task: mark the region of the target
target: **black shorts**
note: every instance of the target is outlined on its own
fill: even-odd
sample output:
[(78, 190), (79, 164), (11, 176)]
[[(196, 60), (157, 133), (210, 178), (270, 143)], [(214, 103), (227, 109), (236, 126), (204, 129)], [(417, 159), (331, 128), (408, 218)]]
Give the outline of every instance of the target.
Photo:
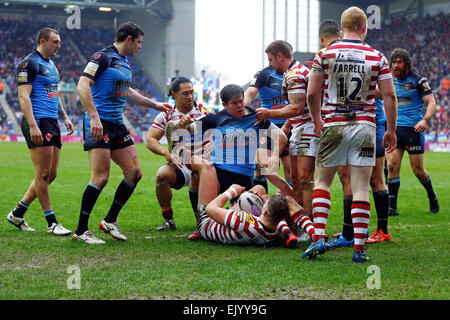
[(406, 150), (410, 154), (423, 154), (425, 150), (425, 143), (424, 134), (416, 132), (413, 127), (403, 127), (399, 126), (401, 127), (397, 127), (396, 133), (397, 141), (397, 148)]
[(237, 184), (243, 186), (247, 191), (251, 189), (253, 185), (253, 177), (232, 172), (223, 170), (216, 167), (215, 168), (217, 177), (220, 185), (220, 189), (219, 193), (223, 193), (224, 192), (233, 184)]
[(83, 123), (83, 127), (84, 149), (86, 151), (96, 148), (103, 148), (113, 150), (119, 149), (135, 144), (128, 130), (124, 124), (116, 124), (100, 119), (103, 127), (103, 136), (100, 141), (96, 141), (92, 138), (91, 134), (90, 121), (86, 121), (86, 118), (84, 118)]
[(61, 140), (61, 136), (59, 127), (57, 119), (46, 118), (36, 119), (37, 124), (42, 134), (43, 140), (43, 145), (36, 145), (31, 141), (30, 128), (29, 124), (24, 115), (21, 122), (21, 129), (29, 149), (36, 147), (45, 146), (55, 146), (60, 149), (62, 148)]

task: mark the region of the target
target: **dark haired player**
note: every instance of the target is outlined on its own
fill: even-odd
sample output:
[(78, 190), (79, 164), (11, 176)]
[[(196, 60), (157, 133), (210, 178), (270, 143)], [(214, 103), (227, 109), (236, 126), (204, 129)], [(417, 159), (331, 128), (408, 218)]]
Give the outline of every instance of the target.
[(37, 35), (37, 49), (28, 55), (19, 65), (17, 69), (17, 79), (19, 103), (24, 115), (20, 124), (29, 149), (34, 168), (34, 178), (23, 198), (18, 204), (7, 216), (7, 221), (23, 231), (36, 231), (28, 225), (23, 217), (28, 207), (37, 196), (48, 224), (47, 232), (57, 235), (68, 235), (72, 232), (57, 222), (50, 201), (48, 186), (56, 177), (61, 147), (61, 136), (58, 124), (58, 107), (60, 103), (63, 118), (69, 135), (73, 133), (73, 125), (65, 112), (58, 92), (59, 74), (54, 62), (49, 58), (56, 55), (61, 46), (61, 41), (58, 31), (50, 28), (42, 28)]
[[(439, 213), (439, 204), (431, 182), (431, 177), (424, 167), (424, 131), (428, 128), (428, 123), (433, 116), (436, 110), (436, 103), (432, 90), (427, 79), (413, 71), (412, 61), (408, 51), (398, 48), (391, 53), (390, 62), (396, 93), (398, 100), (398, 114), (396, 136), (397, 134), (397, 147), (393, 153), (387, 155), (388, 169), (389, 209), (389, 215), (398, 215), (397, 200), (400, 183), (400, 171), (402, 159), (405, 149), (408, 153), (412, 170), (423, 186), (427, 193), (429, 201), (429, 209), (430, 213)], [(426, 106), (426, 111), (424, 115), (422, 110), (424, 103)]]
[(176, 226), (173, 216), (173, 211), (171, 202), (172, 198), (172, 189), (178, 190), (185, 186), (189, 186), (189, 196), (194, 213), (197, 207), (198, 187), (198, 175), (193, 172), (184, 165), (181, 160), (176, 154), (171, 152), (171, 147), (168, 149), (160, 144), (160, 139), (165, 135), (167, 124), (171, 121), (177, 121), (181, 119), (186, 115), (193, 119), (198, 118), (206, 113), (202, 110), (202, 106), (195, 103), (193, 83), (185, 77), (178, 77), (173, 80), (168, 94), (175, 99), (174, 109), (174, 113), (168, 113), (162, 112), (156, 116), (152, 125), (147, 134), (146, 146), (152, 152), (165, 158), (167, 163), (158, 169), (156, 176), (156, 194), (162, 213), (164, 220), (162, 226), (157, 229), (158, 231), (175, 230)]
[(132, 82), (132, 72), (127, 56), (133, 56), (141, 49), (144, 36), (143, 29), (131, 22), (127, 22), (120, 25), (116, 31), (114, 43), (94, 54), (88, 62), (78, 83), (77, 89), (83, 106), (86, 111), (84, 121), (84, 150), (89, 152), (89, 157), (91, 172), (90, 181), (84, 192), (82, 200), (78, 228), (71, 239), (93, 244), (104, 242), (93, 235), (88, 229), (88, 222), (90, 214), (101, 192), (108, 182), (109, 176), (111, 159), (122, 169), (124, 177), (116, 190), (113, 202), (108, 213), (99, 225), (100, 229), (109, 234), (116, 239), (125, 241), (126, 237), (121, 233), (117, 220), (118, 214), (132, 194), (138, 182), (142, 176), (136, 149), (129, 132), (123, 123), (123, 108), (126, 101), (138, 105), (166, 112), (172, 111), (173, 107), (168, 104), (157, 102), (140, 94), (130, 86)]

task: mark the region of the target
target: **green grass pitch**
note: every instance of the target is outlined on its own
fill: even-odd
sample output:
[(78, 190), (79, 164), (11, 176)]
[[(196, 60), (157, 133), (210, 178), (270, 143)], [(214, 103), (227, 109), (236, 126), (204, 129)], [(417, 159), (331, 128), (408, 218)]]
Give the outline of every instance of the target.
[[(449, 264), (450, 240), (449, 233), (450, 153), (425, 153), (425, 164), (440, 202), (441, 212), (435, 215), (429, 214), (426, 193), (412, 172), (406, 155), (402, 166), (399, 199), (400, 216), (389, 218), (390, 242), (366, 245), (370, 262), (360, 265), (351, 263), (352, 249), (347, 248), (331, 251), (311, 261), (300, 258), (308, 244), (304, 243), (295, 251), (280, 246), (254, 247), (225, 246), (201, 240), (193, 242), (187, 240), (187, 236), (195, 229), (195, 220), (190, 206), (187, 189), (174, 192), (173, 203), (177, 231), (161, 233), (155, 230), (163, 222), (155, 194), (155, 173), (165, 159), (154, 155), (141, 144), (137, 145), (143, 177), (133, 195), (121, 212), (118, 221), (128, 241), (124, 243), (116, 241), (98, 229), (98, 224), (108, 211), (116, 188), (122, 178), (119, 168), (113, 163), (109, 182), (102, 192), (90, 218), (90, 229), (97, 236), (105, 240), (106, 244), (97, 246), (74, 242), (68, 237), (62, 238), (46, 234), (46, 223), (37, 200), (32, 204), (25, 217), (29, 225), (38, 230), (34, 233), (20, 232), (6, 221), (6, 216), (22, 197), (32, 179), (33, 173), (31, 159), (24, 143), (0, 143), (0, 299), (253, 299), (449, 299)], [(77, 224), (82, 194), (89, 180), (88, 154), (82, 150), (82, 145), (65, 143), (62, 150), (58, 176), (50, 188), (52, 204), (59, 222), (73, 231)], [(337, 176), (332, 189), (332, 207), (327, 227), (328, 236), (341, 231), (342, 222), (342, 192)], [(370, 233), (376, 228), (376, 214), (372, 203)], [(72, 267), (79, 271), (79, 283), (72, 281), (74, 275)]]

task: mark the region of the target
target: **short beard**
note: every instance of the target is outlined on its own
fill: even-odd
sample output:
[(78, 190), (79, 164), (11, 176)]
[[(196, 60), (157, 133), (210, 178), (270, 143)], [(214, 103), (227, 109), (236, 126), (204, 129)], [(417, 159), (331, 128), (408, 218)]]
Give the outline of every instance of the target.
[(408, 69), (405, 68), (405, 69), (398, 71), (394, 71), (393, 69), (392, 74), (392, 75), (398, 79), (404, 79), (408, 73)]

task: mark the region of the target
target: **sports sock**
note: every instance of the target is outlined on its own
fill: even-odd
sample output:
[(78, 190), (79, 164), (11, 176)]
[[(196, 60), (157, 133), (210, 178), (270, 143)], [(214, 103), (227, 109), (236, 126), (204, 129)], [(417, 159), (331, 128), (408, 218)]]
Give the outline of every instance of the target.
[(172, 207), (168, 208), (162, 208), (162, 215), (164, 219), (173, 220), (173, 211)]
[(292, 230), (289, 227), (284, 219), (277, 225), (277, 232), (280, 237), (285, 240), (289, 238), (290, 234), (293, 234)]
[(351, 209), (353, 197), (352, 195), (344, 195), (343, 198), (344, 222), (343, 220), (342, 236), (346, 239), (344, 240), (351, 241), (354, 237), (354, 233), (351, 215)]
[(88, 230), (88, 223), (89, 217), (94, 206), (99, 196), (102, 191), (102, 189), (98, 187), (91, 183), (89, 183), (85, 190), (83, 194), (78, 225), (76, 231), (76, 235), (81, 235)]
[(397, 210), (397, 204), (398, 192), (400, 185), (400, 179), (399, 177), (397, 178), (388, 179), (389, 200), (389, 207), (395, 210), (396, 208)]
[(263, 186), (267, 194), (268, 192), (268, 186), (266, 177), (262, 176), (263, 177), (254, 176), (253, 179), (253, 186), (258, 185), (259, 185)]
[(197, 210), (198, 202), (198, 190), (194, 190), (190, 188), (189, 189), (189, 197), (192, 209), (195, 212)]
[(315, 232), (315, 230), (313, 224), (308, 215), (306, 211), (302, 210), (298, 211), (292, 215), (292, 219), (297, 226), (307, 233), (310, 238), (312, 238)]
[(314, 189), (312, 196), (312, 210), (314, 223), (315, 235), (314, 233), (315, 238), (314, 241), (318, 240), (325, 237), (325, 232), (327, 220), (330, 210), (331, 205), (330, 196), (330, 192), (322, 189)]
[(376, 210), (377, 218), (377, 230), (382, 230), (387, 236), (388, 232), (388, 227), (387, 229), (388, 221), (389, 199), (389, 195), (387, 190), (380, 190), (382, 191), (374, 192), (373, 194), (374, 202)]
[(427, 179), (424, 181), (419, 180), (425, 189), (426, 189), (429, 200), (434, 200), (436, 199), (436, 195), (434, 191), (432, 186), (430, 174)]
[(13, 210), (12, 212), (15, 217), (19, 218), (23, 218), (23, 217), (29, 206), (29, 204), (21, 200), (16, 206)]
[(114, 199), (109, 211), (107, 215), (104, 220), (108, 223), (116, 222), (119, 213), (122, 208), (134, 192), (135, 186), (128, 183), (124, 178), (116, 190)]
[(48, 227), (52, 226), (53, 223), (57, 223), (57, 221), (53, 210), (51, 209), (49, 210), (44, 211), (44, 216), (47, 221), (48, 225)]
[(365, 201), (353, 201), (351, 211), (352, 220), (354, 228), (354, 250), (359, 250), (364, 253), (364, 243), (368, 228), (370, 215), (370, 203)]

